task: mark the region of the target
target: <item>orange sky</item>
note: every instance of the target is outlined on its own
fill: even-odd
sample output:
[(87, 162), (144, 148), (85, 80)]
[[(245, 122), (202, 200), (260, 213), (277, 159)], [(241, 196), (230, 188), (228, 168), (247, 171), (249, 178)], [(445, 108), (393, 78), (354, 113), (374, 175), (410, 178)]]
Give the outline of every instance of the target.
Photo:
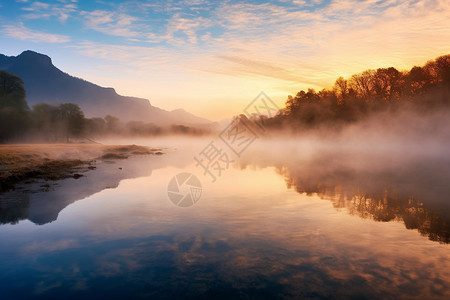
[(187, 1), (141, 1), (138, 8), (125, 1), (111, 1), (107, 4), (84, 4), (68, 0), (65, 5), (30, 1), (18, 1), (7, 17), (0, 18), (0, 40), (7, 55), (17, 55), (26, 48), (50, 55), (55, 65), (66, 72), (104, 86), (114, 87), (120, 94), (148, 98), (153, 105), (169, 110), (181, 107), (195, 114), (214, 120), (219, 120), (241, 112), (251, 100), (263, 91), (282, 107), (288, 94), (294, 94), (301, 89), (330, 87), (338, 76), (346, 77), (369, 68), (393, 66), (399, 69), (408, 69), (415, 65), (422, 65), (428, 60), (450, 52), (450, 2), (444, 0), (386, 1), (364, 0), (327, 1), (323, 0), (301, 1), (292, 0), (272, 1), (222, 1), (191, 0)]

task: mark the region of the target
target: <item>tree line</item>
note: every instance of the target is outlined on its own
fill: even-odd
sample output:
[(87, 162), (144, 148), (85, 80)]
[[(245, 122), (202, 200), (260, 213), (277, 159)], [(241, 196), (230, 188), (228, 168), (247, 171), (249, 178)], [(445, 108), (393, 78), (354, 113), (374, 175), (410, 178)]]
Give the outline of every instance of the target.
[(450, 103), (450, 55), (445, 55), (426, 63), (423, 67), (415, 66), (410, 71), (400, 71), (392, 67), (366, 71), (352, 76), (348, 79), (339, 77), (331, 89), (324, 89), (318, 92), (313, 89), (299, 91), (295, 96), (289, 95), (284, 108), (280, 110), (275, 117), (263, 119), (266, 127), (273, 129), (282, 129), (289, 128), (294, 131), (320, 127), (334, 127), (339, 128), (343, 125), (359, 121), (375, 113), (386, 111), (396, 112), (406, 106), (422, 110), (430, 110), (438, 108), (448, 107)]
[(23, 80), (17, 76), (4, 70), (0, 70), (0, 142), (5, 143), (25, 140), (49, 142), (68, 142), (85, 138), (92, 138), (103, 137), (112, 135), (117, 136), (151, 136), (167, 134), (180, 134), (199, 135), (207, 133), (207, 129), (196, 128), (180, 125), (174, 125), (167, 127), (162, 127), (155, 124), (135, 121), (126, 123), (121, 122), (117, 117), (109, 115), (103, 118), (86, 118), (83, 112), (77, 104), (71, 103), (64, 103), (57, 105), (42, 103), (34, 104), (31, 109), (26, 100), (26, 93)]

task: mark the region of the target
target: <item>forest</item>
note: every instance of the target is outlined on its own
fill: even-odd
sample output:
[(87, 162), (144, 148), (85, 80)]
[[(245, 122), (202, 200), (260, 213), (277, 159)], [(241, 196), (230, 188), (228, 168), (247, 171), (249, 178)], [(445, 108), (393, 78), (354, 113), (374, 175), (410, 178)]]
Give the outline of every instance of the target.
[(373, 70), (367, 70), (359, 74), (355, 74), (348, 79), (339, 77), (331, 89), (324, 89), (318, 92), (313, 89), (301, 90), (294, 96), (289, 95), (286, 102), (285, 108), (281, 109), (275, 117), (263, 119), (265, 127), (273, 130), (280, 129), (288, 129), (295, 133), (305, 130), (321, 128), (339, 129), (348, 124), (354, 123), (380, 113), (396, 113), (407, 110), (412, 110), (424, 113), (450, 107), (450, 55), (445, 55), (428, 62), (423, 66), (414, 66), (410, 71), (400, 71), (392, 67)]

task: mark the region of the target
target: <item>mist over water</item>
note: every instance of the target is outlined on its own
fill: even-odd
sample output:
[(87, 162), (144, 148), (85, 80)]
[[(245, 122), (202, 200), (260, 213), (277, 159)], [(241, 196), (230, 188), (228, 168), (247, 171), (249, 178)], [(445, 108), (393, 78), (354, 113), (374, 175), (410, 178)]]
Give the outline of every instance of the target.
[(282, 134), (277, 138), (262, 139), (252, 144), (239, 161), (240, 168), (266, 167), (274, 166), (277, 173), (284, 177), (287, 187), (308, 195), (318, 195), (322, 198), (331, 200), (336, 208), (346, 208), (346, 212), (379, 221), (403, 221), (408, 229), (417, 229), (430, 239), (446, 243), (450, 242), (450, 155), (450, 115), (448, 110), (437, 111), (422, 114), (414, 110), (395, 115), (386, 113), (380, 114), (338, 130), (323, 129), (307, 131), (301, 135)]
[[(446, 298), (450, 292), (445, 284), (450, 280), (448, 271), (450, 159), (448, 153), (448, 120), (446, 112), (439, 112), (423, 118), (404, 117), (377, 119), (382, 115), (339, 130), (310, 130), (301, 135), (262, 133), (237, 157), (217, 135), (199, 138), (181, 136), (135, 139), (102, 139), (102, 144), (136, 144), (161, 149), (164, 155), (132, 158), (98, 165), (98, 169), (77, 180), (67, 179), (47, 192), (30, 194), (20, 200), (12, 194), (2, 195), (3, 204), (10, 196), (7, 213), (0, 227), (0, 238), (12, 240), (0, 253), (11, 258), (0, 267), (1, 280), (11, 284), (0, 286), (3, 295), (14, 296), (57, 298), (68, 293), (78, 297), (93, 298), (91, 287), (95, 286), (102, 295), (111, 298), (128, 296), (180, 299), (221, 295), (225, 298), (237, 298), (241, 295), (257, 298), (344, 298), (356, 296), (363, 298), (395, 298), (405, 293), (412, 298)], [(191, 207), (178, 207), (169, 200), (167, 193), (168, 183), (176, 175), (183, 172), (196, 175), (202, 183), (202, 197)], [(212, 142), (234, 161), (213, 183), (194, 159)], [(12, 239), (20, 231), (21, 238)]]
[[(414, 107), (398, 113), (382, 112), (360, 121), (340, 128), (324, 128), (305, 130), (299, 134), (292, 134), (289, 129), (282, 131), (269, 130), (256, 132), (257, 138), (238, 156), (219, 138), (220, 132), (215, 135), (204, 137), (171, 136), (162, 138), (143, 139), (115, 139), (103, 140), (108, 144), (123, 143), (133, 143), (163, 148), (175, 157), (170, 161), (179, 167), (194, 163), (194, 158), (212, 141), (220, 150), (228, 154), (232, 167), (240, 169), (275, 167), (277, 173), (285, 177), (287, 186), (295, 188), (298, 192), (310, 194), (321, 194), (334, 197), (338, 196), (350, 199), (362, 193), (368, 197), (382, 198), (387, 193), (403, 199), (424, 202), (425, 207), (432, 208), (448, 216), (450, 209), (450, 154), (450, 110), (446, 108), (439, 110), (419, 111)], [(198, 165), (191, 171), (202, 174), (203, 170)], [(205, 176), (203, 180), (211, 180)]]
[[(449, 225), (450, 217), (450, 157), (450, 112), (446, 109), (420, 112), (415, 109), (405, 109), (402, 113), (394, 114), (387, 112), (378, 113), (364, 120), (337, 129), (329, 128), (306, 130), (300, 134), (292, 134), (288, 129), (284, 131), (260, 131), (256, 140), (250, 144), (240, 156), (235, 155), (218, 136), (212, 136), (197, 138), (188, 138), (184, 136), (168, 137), (160, 139), (142, 139), (134, 142), (148, 145), (162, 147), (174, 155), (173, 163), (178, 166), (185, 166), (194, 163), (194, 158), (212, 141), (233, 160), (232, 168), (243, 169), (257, 169), (274, 168), (275, 172), (285, 180), (287, 188), (296, 190), (299, 194), (314, 195), (332, 201), (334, 207), (351, 214), (377, 221), (398, 221), (404, 223), (406, 228), (414, 229), (433, 240), (445, 243), (450, 243)], [(198, 174), (201, 180), (207, 182), (212, 179), (205, 175), (202, 168), (197, 165), (188, 171)], [(124, 140), (114, 141), (109, 140), (108, 143), (124, 142)], [(218, 176), (218, 185), (222, 185)]]

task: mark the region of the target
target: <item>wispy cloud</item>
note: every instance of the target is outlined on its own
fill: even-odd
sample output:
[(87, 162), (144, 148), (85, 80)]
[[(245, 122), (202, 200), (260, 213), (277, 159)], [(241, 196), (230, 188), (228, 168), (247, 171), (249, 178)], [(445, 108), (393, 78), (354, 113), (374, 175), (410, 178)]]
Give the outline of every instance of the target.
[[(228, 70), (222, 67), (221, 71), (217, 70), (213, 72), (220, 73), (230, 75), (241, 75), (245, 74), (250, 75), (258, 75), (272, 78), (280, 80), (289, 81), (297, 83), (301, 81), (307, 83), (316, 85), (314, 84), (318, 84), (306, 76), (298, 74), (299, 70), (289, 70), (286, 68), (275, 65), (271, 63), (244, 58), (237, 56), (233, 56), (221, 55), (217, 58), (233, 63), (235, 65)], [(302, 71), (306, 71), (303, 66)]]
[(136, 66), (141, 69), (149, 68), (153, 68), (156, 66), (166, 66), (170, 64), (174, 64), (181, 59), (177, 53), (169, 49), (160, 47), (154, 48), (138, 46), (118, 45), (107, 44), (89, 41), (85, 41), (72, 46), (69, 46), (77, 51), (76, 52), (86, 56), (115, 62), (131, 68), (139, 72), (139, 69), (136, 70)]
[(5, 25), (1, 28), (1, 32), (5, 35), (14, 39), (27, 40), (35, 42), (58, 43), (65, 43), (70, 41), (70, 37), (65, 35), (54, 34), (41, 32), (27, 28), (22, 24), (17, 25)]
[[(313, 83), (320, 86), (329, 86), (335, 78), (341, 75), (348, 75), (366, 68), (392, 65), (402, 67), (410, 67), (411, 63), (418, 64), (423, 63), (425, 59), (448, 52), (448, 40), (450, 36), (450, 27), (444, 25), (450, 17), (449, 3), (445, 1), (419, 0), (400, 3), (396, 1), (332, 1), (329, 5), (310, 10), (294, 10), (270, 4), (257, 5), (253, 4), (223, 4), (217, 11), (217, 19), (226, 29), (219, 39), (212, 40), (211, 49), (215, 49), (215, 54), (223, 58), (233, 53), (235, 65), (248, 66), (248, 71), (237, 68), (218, 67), (233, 76), (249, 75), (252, 68), (255, 75), (275, 76), (290, 81), (296, 72), (271, 69), (266, 66), (290, 66), (304, 72), (301, 76), (295, 76), (300, 84)], [(302, 67), (305, 63), (314, 67), (306, 70)], [(253, 63), (264, 61), (265, 66)], [(217, 72), (217, 68), (208, 68), (213, 72)]]
[[(450, 37), (450, 2), (446, 0), (317, 0), (239, 1), (188, 0), (180, 1), (96, 1), (94, 5), (72, 0), (44, 1), (34, 1), (16, 0), (22, 3), (16, 6), (24, 9), (19, 19), (22, 23), (0, 27), (3, 35), (20, 39), (62, 43), (71, 40), (69, 47), (79, 54), (99, 59), (109, 68), (127, 69), (129, 75), (136, 74), (152, 77), (157, 71), (185, 83), (186, 77), (200, 79), (195, 81), (191, 80), (188, 88), (197, 83), (206, 85), (212, 96), (215, 82), (232, 81), (236, 89), (250, 84), (266, 90), (277, 89), (283, 94), (296, 92), (300, 88), (314, 87), (318, 89), (331, 86), (337, 77), (350, 75), (368, 68), (392, 66), (402, 69), (410, 68), (413, 64), (423, 64), (426, 60), (449, 52), (448, 41)], [(43, 19), (59, 23), (70, 31), (73, 37), (40, 32), (29, 19)], [(124, 82), (132, 79), (121, 78)]]
[[(147, 53), (165, 53), (163, 60), (167, 57), (182, 57), (183, 67), (189, 66), (193, 69), (239, 77), (262, 76), (283, 80), (290, 85), (295, 82), (301, 85), (328, 86), (340, 75), (349, 75), (364, 68), (388, 65), (409, 66), (412, 60), (423, 64), (423, 57), (430, 57), (430, 52), (444, 50), (450, 37), (450, 27), (443, 26), (450, 17), (449, 2), (438, 0), (418, 0), (405, 2), (369, 0), (360, 1), (354, 0), (332, 1), (325, 5), (322, 1), (286, 1), (287, 6), (268, 3), (224, 2), (213, 6), (208, 1), (192, 1), (149, 3), (139, 3), (141, 9), (162, 12), (165, 20), (157, 31), (149, 26), (140, 26), (138, 17), (132, 14), (132, 8), (123, 3), (117, 11), (98, 10), (81, 12), (86, 27), (110, 35), (124, 37), (130, 40), (152, 42), (146, 46), (123, 46), (103, 45), (104, 50), (83, 46), (81, 51), (102, 57), (104, 52), (117, 53), (109, 57), (132, 57), (142, 65), (161, 58)], [(200, 4), (206, 11), (198, 14), (194, 8)], [(166, 48), (151, 44), (165, 43)], [(184, 50), (177, 52), (177, 47)]]
[(192, 18), (187, 18), (180, 15), (182, 14), (175, 14), (169, 21), (167, 27), (167, 31), (165, 35), (167, 42), (171, 43), (175, 43), (186, 39), (183, 37), (178, 38), (176, 35), (178, 33), (184, 34), (188, 42), (192, 44), (197, 44), (200, 37), (201, 39), (201, 34), (198, 32), (208, 28), (214, 24), (213, 21), (207, 18), (200, 17)]
[(93, 11), (83, 11), (79, 14), (84, 18), (83, 22), (85, 27), (105, 34), (110, 35), (130, 38), (131, 37), (138, 37), (144, 35), (144, 34), (133, 29), (133, 23), (138, 20), (137, 18), (123, 13), (119, 13), (111, 11), (101, 10), (95, 10)]
[[(22, 16), (26, 19), (48, 19), (52, 17), (57, 18), (60, 22), (64, 22), (72, 15), (77, 12), (77, 6), (75, 1), (59, 1), (62, 3), (51, 4), (35, 1), (28, 6), (22, 7), (22, 10), (29, 12)], [(23, 2), (28, 2), (27, 0)]]

